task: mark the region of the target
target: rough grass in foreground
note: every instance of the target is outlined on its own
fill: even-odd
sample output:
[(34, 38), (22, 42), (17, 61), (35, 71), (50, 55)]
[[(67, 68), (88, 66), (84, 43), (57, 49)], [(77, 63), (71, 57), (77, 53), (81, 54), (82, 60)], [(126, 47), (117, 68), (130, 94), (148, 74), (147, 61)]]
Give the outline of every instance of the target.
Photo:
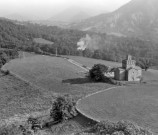
[(107, 121), (104, 121), (97, 123), (95, 126), (88, 131), (86, 131), (80, 134), (81, 135), (91, 134), (102, 135), (152, 135), (154, 134), (150, 131), (141, 127), (140, 127), (136, 124), (129, 121), (121, 121), (115, 122)]

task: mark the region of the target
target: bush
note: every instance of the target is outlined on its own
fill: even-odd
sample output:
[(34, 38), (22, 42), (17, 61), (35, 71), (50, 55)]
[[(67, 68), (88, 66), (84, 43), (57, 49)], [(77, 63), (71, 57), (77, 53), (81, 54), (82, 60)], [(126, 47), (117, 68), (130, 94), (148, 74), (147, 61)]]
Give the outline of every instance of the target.
[(100, 82), (98, 81), (104, 81), (105, 79), (104, 73), (105, 73), (106, 71), (107, 73), (109, 68), (106, 66), (101, 64), (97, 64), (93, 66), (91, 70), (89, 70), (89, 76), (92, 80)]
[(9, 75), (10, 73), (10, 71), (8, 70), (1, 70), (1, 72), (5, 75)]
[(107, 134), (112, 135), (152, 135), (154, 134), (149, 131), (140, 127), (137, 125), (131, 122), (127, 121), (112, 122), (108, 121), (102, 121), (95, 125), (93, 130), (98, 134), (102, 134), (107, 135)]
[(62, 121), (67, 120), (71, 118), (72, 118), (77, 115), (77, 112), (75, 107), (76, 103), (74, 99), (71, 96), (67, 95), (63, 95), (65, 96), (60, 96), (56, 98), (52, 105), (51, 112), (50, 110), (50, 115), (54, 120), (55, 121)]
[(152, 65), (150, 60), (148, 59), (144, 59), (146, 58), (142, 59), (139, 59), (136, 63), (136, 65), (140, 67), (146, 71), (152, 66), (150, 65)]

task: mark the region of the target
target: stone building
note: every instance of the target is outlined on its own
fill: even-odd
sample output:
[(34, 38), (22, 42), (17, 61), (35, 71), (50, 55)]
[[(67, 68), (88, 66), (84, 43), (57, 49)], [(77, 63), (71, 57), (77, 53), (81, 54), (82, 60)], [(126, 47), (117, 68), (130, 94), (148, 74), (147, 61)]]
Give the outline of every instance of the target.
[(123, 81), (140, 81), (142, 76), (142, 69), (140, 67), (136, 66), (136, 62), (134, 59), (133, 61), (131, 55), (128, 55), (125, 60), (122, 61), (122, 67), (120, 67), (115, 70), (114, 77), (116, 80)]

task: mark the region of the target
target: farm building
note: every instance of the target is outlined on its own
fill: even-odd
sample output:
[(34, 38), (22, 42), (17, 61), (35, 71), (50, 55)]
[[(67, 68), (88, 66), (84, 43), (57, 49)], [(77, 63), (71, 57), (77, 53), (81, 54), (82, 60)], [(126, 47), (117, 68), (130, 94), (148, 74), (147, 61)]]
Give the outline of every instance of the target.
[(140, 81), (142, 74), (142, 69), (140, 67), (136, 66), (136, 61), (131, 59), (133, 58), (129, 55), (128, 55), (126, 59), (122, 61), (122, 67), (118, 67), (115, 71), (114, 76), (115, 79), (121, 81)]

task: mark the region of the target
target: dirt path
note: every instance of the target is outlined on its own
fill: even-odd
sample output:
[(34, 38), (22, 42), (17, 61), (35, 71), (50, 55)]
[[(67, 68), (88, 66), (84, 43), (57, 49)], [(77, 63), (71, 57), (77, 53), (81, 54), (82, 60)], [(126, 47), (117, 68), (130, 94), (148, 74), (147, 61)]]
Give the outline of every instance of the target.
[(75, 65), (79, 67), (88, 72), (90, 68), (89, 67), (85, 67), (81, 64), (71, 59), (68, 59), (68, 60), (70, 63)]

